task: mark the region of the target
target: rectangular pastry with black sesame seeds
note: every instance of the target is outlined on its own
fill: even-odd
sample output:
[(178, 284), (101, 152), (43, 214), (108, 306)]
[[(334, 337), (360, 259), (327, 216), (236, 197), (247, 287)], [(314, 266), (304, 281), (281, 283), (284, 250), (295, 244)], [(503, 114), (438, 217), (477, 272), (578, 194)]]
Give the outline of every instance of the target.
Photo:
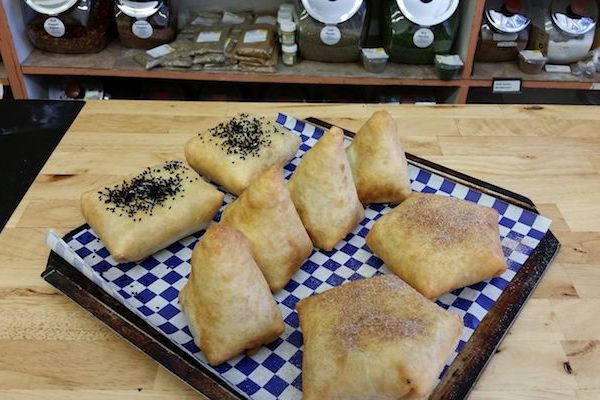
[(299, 136), (279, 126), (275, 122), (263, 117), (257, 117), (246, 114), (239, 114), (227, 122), (222, 123), (190, 139), (185, 146), (185, 153), (188, 163), (200, 174), (208, 178), (234, 195), (238, 195), (262, 172), (271, 166), (276, 164), (283, 165), (294, 157), (301, 143)]
[(117, 262), (125, 262), (138, 261), (199, 230), (209, 223), (222, 204), (224, 194), (203, 180), (182, 161), (172, 160), (145, 169), (139, 173), (129, 176), (114, 183), (83, 193), (81, 197), (81, 211), (86, 221), (99, 237)]
[(353, 400), (372, 399), (384, 400), (425, 399), (429, 396), (444, 365), (455, 349), (462, 334), (463, 324), (460, 316), (445, 310), (422, 296), (399, 278), (393, 275), (383, 275), (372, 278), (354, 281), (301, 300), (297, 305), (304, 340), (303, 371), (303, 399)]

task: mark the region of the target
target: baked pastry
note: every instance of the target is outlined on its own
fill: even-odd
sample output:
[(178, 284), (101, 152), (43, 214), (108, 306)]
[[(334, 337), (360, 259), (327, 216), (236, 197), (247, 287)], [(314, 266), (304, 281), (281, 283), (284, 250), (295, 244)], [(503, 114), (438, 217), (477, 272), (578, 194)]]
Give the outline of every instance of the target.
[(497, 211), (471, 202), (450, 197), (429, 194), (413, 193), (409, 198), (376, 222), (366, 238), (368, 246), (393, 272), (428, 298), (433, 299), (454, 289), (470, 285), (501, 274), (507, 269), (500, 241)]
[(429, 396), (446, 361), (455, 349), (462, 332), (463, 324), (459, 316), (443, 309), (426, 299), (395, 275), (382, 275), (373, 278), (354, 281), (301, 300), (297, 306), (304, 339), (303, 372), (303, 399), (353, 400), (366, 399), (390, 400), (407, 399), (423, 399)]
[(226, 207), (221, 218), (221, 223), (240, 230), (250, 241), (254, 259), (266, 278), (272, 292), (277, 292), (282, 289), (311, 253), (313, 248), (312, 243), (292, 202), (290, 195), (283, 178), (283, 172), (281, 166), (275, 165), (268, 169), (256, 178), (237, 200)]
[(86, 221), (98, 235), (115, 260), (119, 262), (138, 261), (199, 230), (211, 220), (222, 204), (224, 195), (211, 185), (203, 180), (191, 169), (178, 159), (147, 168), (138, 174), (132, 175), (113, 184), (84, 193), (81, 197), (81, 211)]
[(408, 166), (396, 124), (391, 115), (385, 111), (377, 111), (371, 117), (360, 129), (353, 140), (352, 144), (346, 150), (352, 171), (359, 198), (363, 204), (376, 203), (400, 203), (411, 194), (410, 180), (408, 173)]
[(324, 134), (314, 147), (305, 153), (289, 184), (290, 193), (295, 206), (305, 227), (315, 246), (321, 249), (330, 250), (360, 223), (364, 216), (364, 210), (360, 202), (354, 185), (350, 168), (343, 146), (344, 135), (341, 129), (334, 127)]
[(212, 224), (193, 250), (191, 263), (192, 269), (189, 279), (179, 295), (180, 304), (189, 324), (195, 342), (207, 358), (210, 365), (218, 365), (243, 352), (273, 341), (284, 332), (284, 324), (281, 313), (270, 292), (267, 282), (253, 259), (248, 239), (240, 231), (221, 224)]
[(188, 141), (185, 147), (185, 155), (188, 162), (199, 174), (207, 177), (234, 195), (239, 195), (251, 182), (258, 175), (272, 165), (283, 165), (295, 156), (301, 142), (300, 137), (263, 117), (256, 117), (245, 114), (239, 114), (227, 122), (222, 123), (200, 134)]

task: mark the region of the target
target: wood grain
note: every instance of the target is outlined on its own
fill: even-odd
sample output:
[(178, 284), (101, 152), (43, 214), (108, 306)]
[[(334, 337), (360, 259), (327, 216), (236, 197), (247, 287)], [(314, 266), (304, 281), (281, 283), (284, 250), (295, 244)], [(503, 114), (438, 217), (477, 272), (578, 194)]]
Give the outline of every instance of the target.
[[(316, 116), (354, 130), (376, 109), (385, 108), (377, 105), (346, 105), (131, 102), (89, 102), (38, 177), (0, 236), (0, 398), (21, 399), (192, 399), (201, 397), (58, 293), (39, 277), (48, 255), (43, 238), (48, 227), (63, 233), (83, 223), (78, 207), (80, 192), (162, 159), (183, 154), (181, 147), (190, 135), (236, 112), (250, 111), (273, 116), (278, 110), (298, 117)], [(531, 197), (554, 222), (552, 228), (564, 246), (470, 397), (476, 400), (539, 399), (568, 399), (587, 400), (600, 398), (600, 321), (597, 317), (600, 312), (600, 193), (598, 159), (600, 116), (599, 107), (540, 107), (487, 105), (483, 106), (387, 106), (402, 130), (409, 151)]]

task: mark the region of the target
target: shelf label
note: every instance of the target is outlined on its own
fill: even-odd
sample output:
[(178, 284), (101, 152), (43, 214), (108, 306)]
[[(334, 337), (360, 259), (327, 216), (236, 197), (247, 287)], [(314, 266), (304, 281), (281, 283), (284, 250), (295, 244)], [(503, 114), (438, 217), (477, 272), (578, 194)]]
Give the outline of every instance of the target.
[(492, 92), (496, 94), (496, 93), (501, 94), (516, 94), (521, 92), (522, 80), (518, 79), (494, 79), (492, 88)]
[(545, 67), (546, 72), (555, 73), (571, 73), (571, 67), (568, 65), (562, 65), (546, 64)]
[(592, 86), (591, 84), (590, 90), (600, 90), (600, 83), (596, 82), (597, 83), (592, 83)]

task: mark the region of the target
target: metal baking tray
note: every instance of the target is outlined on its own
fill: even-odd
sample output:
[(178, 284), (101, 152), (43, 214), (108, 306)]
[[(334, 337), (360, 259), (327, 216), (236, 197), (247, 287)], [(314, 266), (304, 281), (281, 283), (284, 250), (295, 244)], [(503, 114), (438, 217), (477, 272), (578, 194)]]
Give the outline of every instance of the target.
[[(244, 399), (242, 395), (216, 373), (204, 365), (102, 289), (73, 267), (52, 250), (49, 256), (46, 270), (42, 273), (42, 277), (117, 333), (194, 388), (211, 399)], [(560, 248), (560, 244), (549, 229), (539, 243), (478, 325), (470, 338), (447, 369), (431, 397), (437, 400), (458, 400), (466, 397), (489, 361)], [(526, 210), (538, 214), (535, 204), (526, 197), (407, 153), (409, 164)], [(308, 118), (306, 122), (325, 129), (330, 127), (330, 123), (314, 118)], [(89, 227), (84, 225), (65, 235), (65, 239), (71, 238)], [(354, 136), (353, 132), (345, 130), (345, 134), (350, 138)]]

